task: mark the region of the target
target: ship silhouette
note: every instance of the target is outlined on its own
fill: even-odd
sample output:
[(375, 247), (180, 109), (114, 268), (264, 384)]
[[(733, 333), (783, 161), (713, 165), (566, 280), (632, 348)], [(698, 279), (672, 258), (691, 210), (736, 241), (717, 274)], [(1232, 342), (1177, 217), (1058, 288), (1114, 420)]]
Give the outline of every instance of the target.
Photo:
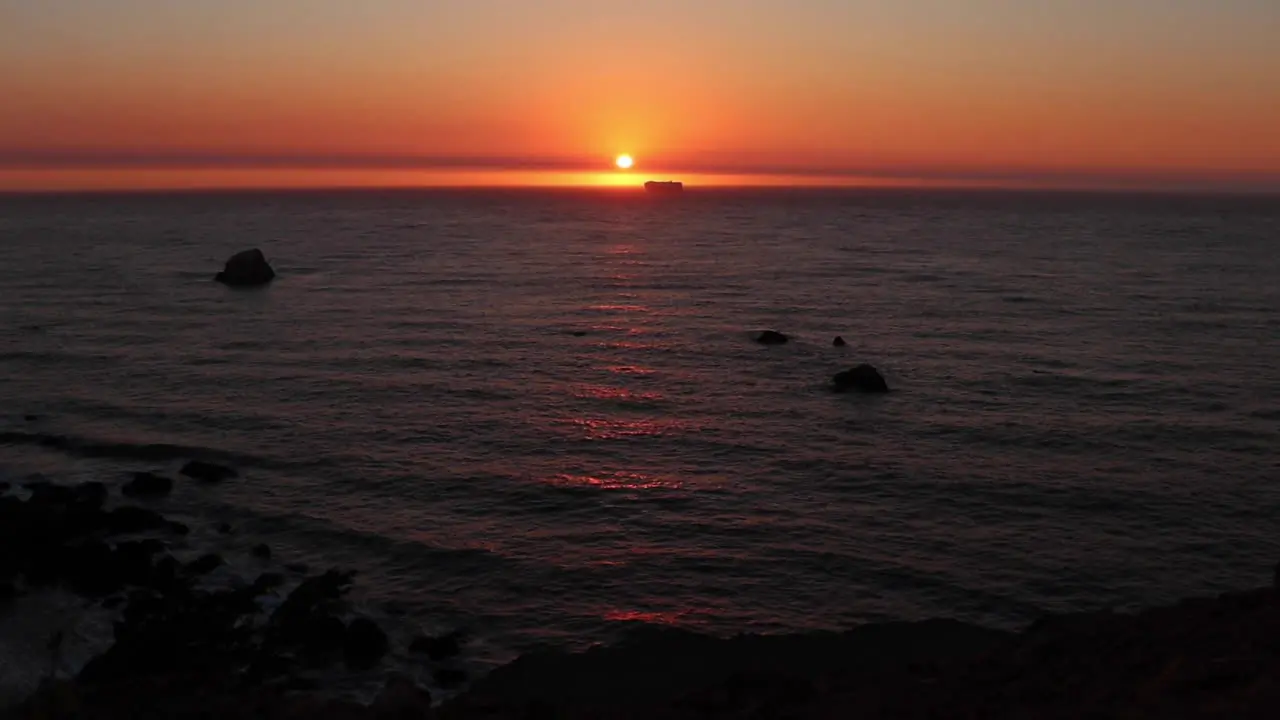
[(683, 183), (678, 181), (649, 181), (644, 184), (645, 190), (650, 193), (669, 194), (679, 193), (683, 191)]

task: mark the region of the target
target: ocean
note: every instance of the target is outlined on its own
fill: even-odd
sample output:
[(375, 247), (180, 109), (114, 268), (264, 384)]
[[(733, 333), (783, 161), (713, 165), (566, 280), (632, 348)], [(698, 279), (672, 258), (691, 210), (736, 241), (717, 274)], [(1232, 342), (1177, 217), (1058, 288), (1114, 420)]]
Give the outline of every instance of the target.
[[(691, 190), (676, 198), (615, 191), (528, 190), (0, 196), (0, 390), (0, 479), (102, 480), (117, 488), (133, 470), (170, 473), (192, 456), (235, 466), (241, 477), (210, 487), (181, 479), (173, 496), (153, 503), (195, 527), (186, 549), (234, 554), (268, 542), (276, 561), (358, 569), (357, 602), (403, 634), (467, 627), (470, 657), (482, 669), (539, 646), (574, 648), (622, 639), (638, 628), (677, 627), (721, 635), (843, 629), (862, 622), (944, 616), (1013, 629), (1046, 612), (1129, 607), (1268, 582), (1280, 544), (1280, 198), (885, 190)], [(228, 255), (261, 247), (280, 276), (264, 290), (232, 290), (211, 281)], [(831, 375), (865, 361), (882, 371), (894, 391), (880, 397), (830, 392)], [(792, 336), (782, 347), (752, 341), (765, 328)], [(240, 560), (219, 572), (251, 574), (257, 566)], [(27, 621), (0, 618), (5, 634)]]

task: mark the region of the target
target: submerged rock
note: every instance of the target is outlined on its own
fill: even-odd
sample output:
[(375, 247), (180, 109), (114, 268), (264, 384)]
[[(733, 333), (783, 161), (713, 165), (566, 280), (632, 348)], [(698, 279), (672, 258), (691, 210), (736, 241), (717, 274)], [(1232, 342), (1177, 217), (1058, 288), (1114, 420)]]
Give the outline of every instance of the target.
[(836, 374), (833, 378), (834, 389), (838, 392), (853, 391), (868, 393), (889, 393), (889, 388), (885, 380), (875, 368), (867, 364), (861, 364), (849, 370)]
[(220, 482), (227, 479), (237, 477), (238, 473), (233, 469), (225, 466), (198, 460), (194, 460), (186, 463), (180, 470), (180, 474), (203, 482), (212, 483)]
[(377, 664), (388, 650), (389, 642), (386, 633), (372, 621), (366, 618), (356, 618), (347, 627), (344, 642), (344, 656), (347, 666), (354, 670), (369, 670)]
[(215, 281), (234, 287), (249, 287), (265, 285), (275, 278), (275, 272), (267, 261), (261, 250), (255, 248), (238, 253), (226, 261), (224, 269), (215, 276)]
[(833, 340), (832, 345), (835, 347), (845, 347), (847, 344), (842, 336), (836, 336)]
[(765, 345), (778, 345), (785, 344), (790, 341), (788, 336), (780, 332), (772, 330), (765, 330), (756, 338), (756, 342)]
[(138, 472), (133, 474), (133, 479), (122, 487), (121, 492), (127, 497), (157, 497), (166, 495), (172, 491), (173, 482), (170, 478), (161, 476), (148, 472)]
[(437, 637), (420, 636), (410, 643), (409, 652), (417, 654), (425, 654), (433, 661), (439, 661), (457, 656), (461, 651), (461, 643), (463, 636), (461, 632), (453, 632)]

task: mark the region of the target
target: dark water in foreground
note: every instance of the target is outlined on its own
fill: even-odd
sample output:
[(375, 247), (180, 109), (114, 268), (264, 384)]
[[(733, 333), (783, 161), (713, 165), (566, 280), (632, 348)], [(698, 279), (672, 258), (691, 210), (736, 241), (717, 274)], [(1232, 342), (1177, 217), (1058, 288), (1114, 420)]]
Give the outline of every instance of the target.
[[(689, 192), (680, 199), (596, 193), (387, 193), (0, 198), (0, 427), (100, 444), (122, 458), (85, 458), (25, 445), (0, 446), (2, 475), (122, 481), (124, 470), (173, 470), (189, 455), (236, 464), (244, 477), (210, 489), (185, 483), (163, 506), (198, 526), (190, 548), (238, 551), (265, 540), (279, 558), (360, 568), (362, 602), (407, 628), (473, 627), (476, 657), (497, 662), (537, 642), (575, 645), (615, 639), (638, 621), (722, 633), (842, 628), (862, 621), (944, 615), (1013, 627), (1046, 610), (1126, 606), (1260, 582), (1280, 552), (1280, 202), (1266, 199), (980, 194)], [(281, 275), (265, 292), (234, 292), (209, 281), (230, 252), (259, 245)], [(879, 366), (898, 392), (878, 398), (829, 394), (830, 374), (864, 360)], [(788, 347), (758, 347), (750, 333), (768, 327), (794, 334)], [(221, 520), (237, 526), (230, 537), (202, 530)]]

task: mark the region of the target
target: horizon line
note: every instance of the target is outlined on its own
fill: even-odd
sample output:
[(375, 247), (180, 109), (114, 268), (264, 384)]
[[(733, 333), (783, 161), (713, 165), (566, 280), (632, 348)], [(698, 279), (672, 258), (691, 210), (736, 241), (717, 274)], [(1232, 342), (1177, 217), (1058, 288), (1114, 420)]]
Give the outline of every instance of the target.
[[(0, 150), (0, 171), (197, 171), (256, 170), (375, 171), (570, 172), (625, 174), (640, 177), (646, 174), (797, 178), (838, 181), (881, 179), (891, 181), (1036, 184), (1084, 182), (1090, 184), (1143, 183), (1179, 185), (1201, 183), (1225, 183), (1280, 188), (1280, 170), (1122, 167), (1070, 168), (1035, 166), (950, 167), (905, 163), (848, 164), (663, 160), (661, 155), (651, 162), (646, 156), (637, 156), (637, 166), (629, 170), (617, 170), (609, 166), (606, 158), (579, 156), (539, 156), (301, 153), (259, 153), (195, 151), (137, 151), (102, 149), (60, 150)], [(752, 153), (719, 153), (744, 157)]]

